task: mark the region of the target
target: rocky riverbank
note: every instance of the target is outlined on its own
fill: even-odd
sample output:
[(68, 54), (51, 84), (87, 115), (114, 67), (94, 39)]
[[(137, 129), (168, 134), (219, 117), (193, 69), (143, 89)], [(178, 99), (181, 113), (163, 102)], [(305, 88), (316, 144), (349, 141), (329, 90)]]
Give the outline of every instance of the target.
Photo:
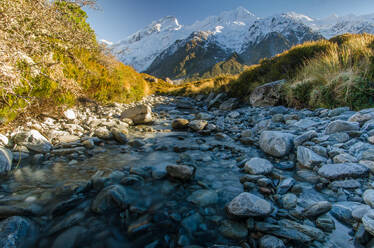
[(374, 186), (372, 182), (374, 167), (374, 108), (355, 112), (347, 108), (307, 110), (295, 110), (282, 107), (258, 107), (240, 106), (235, 99), (226, 99), (223, 94), (207, 96), (199, 96), (195, 99), (179, 97), (149, 97), (134, 105), (86, 106), (65, 111), (63, 120), (47, 117), (42, 122), (30, 120), (22, 127), (0, 136), (0, 171), (2, 175), (0, 190), (0, 247), (229, 247), (233, 246), (266, 248), (297, 247), (374, 247)]

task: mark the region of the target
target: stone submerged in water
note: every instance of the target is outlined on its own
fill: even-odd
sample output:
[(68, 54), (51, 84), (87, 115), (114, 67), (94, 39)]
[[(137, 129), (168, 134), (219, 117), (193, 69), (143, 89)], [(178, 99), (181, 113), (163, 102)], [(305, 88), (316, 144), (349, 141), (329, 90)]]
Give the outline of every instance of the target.
[(130, 119), (132, 120), (134, 124), (148, 124), (152, 122), (153, 122), (152, 114), (152, 110), (150, 106), (146, 105), (138, 105), (138, 106), (128, 109), (122, 112), (121, 117), (121, 119)]
[(367, 176), (369, 172), (368, 168), (362, 165), (354, 163), (345, 163), (341, 164), (326, 164), (324, 165), (318, 170), (318, 174), (321, 176), (331, 180), (334, 180), (346, 178), (356, 178), (364, 176)]
[(265, 235), (260, 239), (259, 244), (259, 248), (286, 248), (286, 247), (283, 241), (274, 236), (270, 235)]
[(42, 135), (36, 130), (29, 130), (31, 131), (27, 131), (16, 133), (14, 137), (13, 138), (14, 143), (25, 146), (29, 149), (33, 151), (41, 153), (45, 153), (49, 152), (52, 148), (52, 146), (50, 142)]
[(2, 148), (0, 146), (0, 175), (5, 174), (11, 170), (12, 168), (13, 154), (8, 149)]
[(173, 120), (171, 125), (174, 130), (186, 130), (188, 127), (189, 121), (186, 119), (178, 118), (180, 119), (177, 119)]
[(190, 180), (193, 176), (194, 172), (194, 168), (190, 166), (184, 165), (167, 165), (166, 168), (167, 174), (173, 178), (184, 181), (186, 181)]
[(282, 157), (289, 154), (291, 150), (293, 147), (293, 140), (294, 136), (292, 134), (276, 131), (263, 131), (260, 136), (260, 146), (263, 151), (275, 157)]
[(106, 211), (116, 208), (118, 208), (122, 210), (126, 208), (128, 204), (127, 203), (127, 196), (126, 191), (124, 187), (120, 185), (112, 185), (107, 187), (100, 191), (100, 192), (95, 198), (92, 202), (91, 206), (91, 210), (96, 213), (102, 214)]
[(231, 215), (237, 217), (247, 218), (248, 217), (265, 216), (269, 215), (272, 211), (272, 204), (267, 201), (253, 194), (245, 192), (243, 192), (232, 200), (226, 207), (227, 212)]
[(321, 215), (326, 213), (331, 210), (332, 206), (332, 204), (326, 201), (319, 201), (321, 202), (317, 202), (308, 207), (304, 210), (303, 215), (307, 217), (317, 217)]
[(251, 159), (245, 163), (244, 168), (245, 171), (250, 174), (257, 175), (263, 175), (268, 174), (273, 170), (273, 166), (271, 162), (265, 159), (259, 158), (253, 158)]
[(247, 237), (248, 235), (248, 230), (245, 224), (242, 224), (242, 223), (229, 220), (223, 220), (219, 228), (219, 230), (222, 234), (224, 236), (231, 239), (243, 239)]

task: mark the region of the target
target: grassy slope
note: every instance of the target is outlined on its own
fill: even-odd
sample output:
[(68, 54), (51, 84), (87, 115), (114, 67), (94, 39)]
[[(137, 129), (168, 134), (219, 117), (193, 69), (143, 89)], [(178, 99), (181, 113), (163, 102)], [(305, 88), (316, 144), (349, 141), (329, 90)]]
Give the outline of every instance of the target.
[(374, 106), (374, 36), (366, 34), (353, 35), (348, 34), (335, 37), (331, 39), (305, 43), (294, 47), (272, 58), (262, 60), (258, 65), (254, 65), (238, 76), (234, 77), (219, 77), (187, 83), (176, 90), (175, 94), (198, 94), (213, 91), (225, 91), (231, 96), (246, 100), (255, 87), (265, 83), (285, 78), (287, 82), (283, 89), (283, 103), (293, 107), (304, 107), (313, 108), (324, 107), (331, 108), (341, 106), (349, 106), (354, 109), (359, 109)]
[(51, 112), (64, 107), (74, 105), (78, 99), (87, 98), (101, 103), (118, 102), (128, 102), (138, 100), (147, 95), (168, 86), (162, 79), (150, 84), (148, 75), (137, 73), (134, 69), (115, 60), (96, 40), (95, 34), (86, 21), (87, 15), (79, 6), (61, 1), (56, 1), (52, 4), (44, 0), (1, 0), (0, 5), (0, 18), (8, 18), (0, 24), (0, 47), (5, 53), (0, 58), (0, 123), (7, 123), (15, 119), (30, 115), (36, 115), (42, 112)]

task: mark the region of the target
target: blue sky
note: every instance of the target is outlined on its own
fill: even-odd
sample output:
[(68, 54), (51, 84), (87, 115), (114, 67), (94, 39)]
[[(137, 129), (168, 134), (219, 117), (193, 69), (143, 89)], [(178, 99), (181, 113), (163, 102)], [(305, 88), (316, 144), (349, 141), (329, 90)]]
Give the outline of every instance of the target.
[(182, 25), (191, 24), (195, 21), (203, 19), (208, 16), (217, 15), (223, 11), (234, 9), (240, 6), (244, 7), (259, 17), (264, 17), (275, 14), (292, 11), (308, 15), (315, 18), (327, 17), (332, 14), (342, 15), (351, 14), (365, 14), (374, 13), (374, 0), (98, 0), (101, 10), (97, 11), (87, 10), (89, 17), (88, 21), (95, 30), (99, 39), (105, 39), (111, 41), (117, 41), (122, 39), (151, 23), (153, 21), (168, 15), (176, 16)]

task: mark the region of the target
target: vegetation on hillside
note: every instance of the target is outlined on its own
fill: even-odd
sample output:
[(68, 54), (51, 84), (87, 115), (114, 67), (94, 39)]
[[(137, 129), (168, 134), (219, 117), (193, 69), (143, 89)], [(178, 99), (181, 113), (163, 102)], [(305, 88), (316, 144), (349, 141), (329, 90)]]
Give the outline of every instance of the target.
[(261, 60), (259, 64), (249, 67), (246, 71), (235, 77), (219, 77), (187, 83), (175, 90), (175, 94), (194, 94), (207, 93), (211, 91), (225, 91), (230, 97), (237, 97), (246, 102), (250, 94), (256, 87), (266, 83), (286, 78), (287, 82), (283, 88), (283, 103), (292, 107), (305, 108), (316, 108), (321, 107), (332, 108), (340, 106), (349, 106), (354, 109), (358, 109), (374, 106), (374, 36), (367, 34), (346, 34), (327, 40), (321, 40), (298, 45), (272, 58)]
[(138, 73), (130, 67), (126, 66), (114, 59), (106, 49), (96, 41), (95, 33), (86, 21), (87, 16), (80, 6), (94, 4), (95, 0), (1, 0), (0, 5), (0, 74), (0, 123), (9, 122), (19, 115), (40, 113), (54, 110), (60, 106), (71, 106), (79, 99), (88, 98), (102, 103), (117, 102), (126, 102), (138, 100), (152, 91), (144, 76)]

